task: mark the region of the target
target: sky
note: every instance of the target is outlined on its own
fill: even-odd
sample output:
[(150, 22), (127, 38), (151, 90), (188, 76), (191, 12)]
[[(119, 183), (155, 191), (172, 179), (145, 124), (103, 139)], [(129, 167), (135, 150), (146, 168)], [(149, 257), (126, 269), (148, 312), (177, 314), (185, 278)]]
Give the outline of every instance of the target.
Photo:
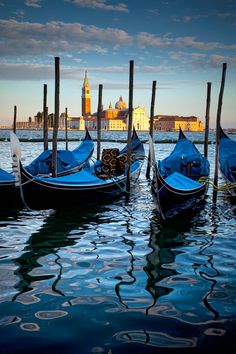
[(103, 107), (107, 109), (111, 102), (113, 108), (121, 95), (128, 105), (129, 67), (130, 60), (134, 60), (134, 81), (133, 106), (143, 106), (149, 117), (153, 81), (157, 82), (154, 114), (158, 114), (187, 116), (194, 115), (205, 121), (207, 86), (207, 82), (212, 82), (210, 114), (210, 128), (215, 127), (223, 63), (227, 63), (226, 77), (221, 117), (222, 127), (236, 129), (236, 0), (230, 0), (98, 0), (0, 0), (0, 125), (12, 124), (15, 104), (17, 108), (17, 121), (23, 121), (43, 110), (43, 85), (47, 84), (49, 113), (54, 112), (55, 76), (55, 57), (60, 57), (60, 112), (64, 112), (67, 107), (69, 116), (81, 116), (81, 90), (86, 69), (91, 90), (91, 100), (92, 112), (97, 111), (99, 83), (103, 85)]

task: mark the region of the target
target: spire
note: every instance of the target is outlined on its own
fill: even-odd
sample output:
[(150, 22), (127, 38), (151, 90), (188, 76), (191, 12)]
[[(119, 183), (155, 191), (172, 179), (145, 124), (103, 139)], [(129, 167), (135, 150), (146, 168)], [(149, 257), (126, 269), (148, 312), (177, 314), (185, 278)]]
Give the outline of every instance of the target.
[(83, 86), (88, 86), (89, 84), (88, 83), (87, 70), (85, 72), (84, 82)]

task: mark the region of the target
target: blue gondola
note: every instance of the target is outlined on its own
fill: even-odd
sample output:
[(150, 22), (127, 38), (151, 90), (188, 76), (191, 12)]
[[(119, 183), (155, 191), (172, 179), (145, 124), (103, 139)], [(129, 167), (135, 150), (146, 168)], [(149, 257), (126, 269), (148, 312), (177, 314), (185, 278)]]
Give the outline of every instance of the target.
[[(88, 167), (87, 165), (81, 171), (63, 176), (51, 177), (33, 176), (23, 167), (19, 159), (19, 169), (20, 185), (25, 202), (31, 209), (60, 208), (69, 208), (74, 207), (83, 208), (87, 205), (93, 205), (100, 204), (118, 198), (126, 193), (127, 169), (127, 154), (119, 151), (119, 149), (104, 149), (101, 163), (97, 162)], [(131, 182), (138, 179), (142, 165), (143, 160), (145, 156), (144, 148), (135, 131), (133, 132), (131, 148), (131, 161), (130, 172)], [(19, 148), (16, 135), (15, 137), (12, 132), (12, 140), (16, 141), (12, 144), (16, 146), (13, 150), (17, 156)]]
[[(209, 163), (207, 159), (201, 155), (197, 148), (191, 141), (187, 139), (181, 129), (180, 130), (178, 140), (174, 149), (168, 157), (156, 163), (153, 143), (151, 138), (149, 139), (150, 145), (150, 150), (151, 162), (153, 174), (151, 186), (157, 210), (162, 218), (163, 220), (172, 218), (188, 210), (194, 209), (204, 197), (207, 191), (208, 184), (205, 178), (209, 176)], [(202, 181), (204, 177), (205, 182), (201, 182)]]
[(224, 132), (222, 128), (220, 128), (219, 154), (219, 165), (221, 173), (228, 187), (227, 189), (232, 196), (236, 196), (236, 141), (228, 137), (226, 133)]
[[(71, 151), (63, 150), (58, 150), (57, 161), (59, 171), (59, 175), (69, 174), (70, 173), (75, 172), (82, 168), (83, 164), (90, 158), (93, 152), (94, 148), (94, 143), (87, 129), (83, 140), (78, 147)], [(16, 188), (16, 180), (14, 175), (0, 168), (0, 196), (3, 207), (7, 203), (8, 205), (12, 205), (14, 206), (20, 202), (20, 197), (18, 185)], [(51, 161), (52, 155), (51, 150), (46, 150), (37, 157), (32, 163), (24, 168), (33, 175), (50, 175), (51, 171)]]

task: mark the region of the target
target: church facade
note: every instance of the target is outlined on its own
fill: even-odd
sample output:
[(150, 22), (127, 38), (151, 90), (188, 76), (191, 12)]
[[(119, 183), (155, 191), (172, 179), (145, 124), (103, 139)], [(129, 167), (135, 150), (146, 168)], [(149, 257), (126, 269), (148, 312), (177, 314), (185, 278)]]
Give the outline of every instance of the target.
[[(102, 110), (101, 119), (101, 130), (128, 130), (128, 120), (129, 114), (127, 105), (122, 96), (121, 95), (119, 99), (115, 104), (114, 109), (111, 103), (107, 109)], [(91, 102), (90, 89), (86, 71), (82, 90), (82, 118), (80, 118), (84, 120), (84, 126), (90, 130), (97, 130), (97, 112), (91, 114)], [(133, 109), (133, 125), (136, 130), (142, 130), (146, 131), (149, 130), (149, 118), (146, 116), (144, 107), (139, 106), (134, 108)]]

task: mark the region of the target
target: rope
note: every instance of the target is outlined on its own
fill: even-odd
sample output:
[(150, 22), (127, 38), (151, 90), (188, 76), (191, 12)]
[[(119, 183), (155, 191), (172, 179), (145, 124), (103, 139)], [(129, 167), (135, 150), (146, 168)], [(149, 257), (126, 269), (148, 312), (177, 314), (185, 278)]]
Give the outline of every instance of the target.
[(201, 178), (197, 181), (201, 183), (206, 183), (214, 188), (213, 189), (213, 190), (222, 191), (226, 191), (231, 189), (236, 188), (236, 182), (225, 184), (223, 184), (219, 186), (214, 185), (214, 183), (209, 179), (205, 178)]

